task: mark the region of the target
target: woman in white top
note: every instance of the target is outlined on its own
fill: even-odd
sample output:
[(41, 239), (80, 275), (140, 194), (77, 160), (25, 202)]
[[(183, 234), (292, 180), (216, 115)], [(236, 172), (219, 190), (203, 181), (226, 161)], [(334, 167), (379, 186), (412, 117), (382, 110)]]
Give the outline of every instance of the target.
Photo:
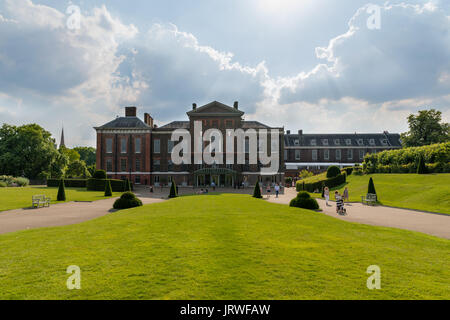
[(327, 187), (325, 187), (324, 192), (325, 199), (326, 201), (326, 205), (329, 206), (328, 202), (329, 200), (329, 188)]

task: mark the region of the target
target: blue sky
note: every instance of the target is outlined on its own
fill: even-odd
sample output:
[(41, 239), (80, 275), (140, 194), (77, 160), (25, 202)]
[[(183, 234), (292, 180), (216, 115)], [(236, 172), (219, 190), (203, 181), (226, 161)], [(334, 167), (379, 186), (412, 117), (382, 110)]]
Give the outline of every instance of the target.
[[(368, 28), (367, 21), (372, 15), (367, 12), (368, 1), (352, 0), (341, 1), (321, 0), (243, 0), (130, 1), (60, 1), (0, 0), (0, 121), (16, 124), (38, 122), (57, 137), (64, 123), (68, 145), (95, 145), (95, 132), (92, 128), (123, 114), (124, 105), (138, 105), (140, 114), (150, 112), (159, 125), (174, 120), (184, 120), (192, 103), (203, 104), (215, 99), (231, 105), (237, 99), (248, 120), (256, 120), (295, 131), (301, 128), (306, 132), (402, 132), (407, 129), (406, 116), (420, 109), (434, 107), (443, 111), (445, 120), (450, 119), (450, 7), (448, 1), (371, 1), (379, 8), (379, 29)], [(70, 15), (65, 12), (71, 4), (81, 9), (80, 28), (71, 29), (66, 25)]]

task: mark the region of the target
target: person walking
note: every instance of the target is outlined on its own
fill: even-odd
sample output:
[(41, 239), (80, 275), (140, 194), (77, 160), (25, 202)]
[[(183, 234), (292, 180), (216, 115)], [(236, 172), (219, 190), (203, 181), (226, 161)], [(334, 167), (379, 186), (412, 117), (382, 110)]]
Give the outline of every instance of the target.
[(279, 194), (280, 188), (279, 184), (276, 184), (275, 187), (275, 191), (276, 197), (277, 199)]
[(349, 194), (348, 187), (345, 187), (342, 198), (343, 198), (344, 204), (345, 202), (346, 200), (348, 203), (349, 199)]
[(324, 195), (326, 202), (326, 206), (329, 206), (328, 202), (329, 200), (329, 188), (327, 187), (325, 187), (324, 191)]

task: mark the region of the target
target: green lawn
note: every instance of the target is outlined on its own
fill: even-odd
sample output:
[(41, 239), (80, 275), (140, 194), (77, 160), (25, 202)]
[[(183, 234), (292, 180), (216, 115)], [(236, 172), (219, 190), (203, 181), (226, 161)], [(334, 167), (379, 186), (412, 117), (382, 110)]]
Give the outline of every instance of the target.
[[(378, 197), (381, 204), (390, 206), (450, 214), (450, 174), (432, 174), (428, 175), (408, 174), (375, 174), (371, 175), (360, 176), (350, 175), (347, 179), (347, 186), (349, 190), (350, 202), (361, 202), (361, 196), (367, 193), (369, 178), (373, 178)], [(336, 188), (342, 193), (345, 187)], [(320, 194), (314, 194), (315, 197), (320, 197)], [(330, 198), (334, 199), (334, 192)]]
[[(29, 207), (32, 205), (32, 196), (35, 195), (43, 194), (51, 197), (52, 203), (56, 203), (58, 188), (40, 187), (33, 187), (15, 188), (0, 188), (0, 211)], [(86, 188), (66, 188), (66, 197), (67, 201), (92, 201), (105, 199), (104, 192), (91, 191), (87, 191)], [(120, 196), (121, 193), (113, 193), (113, 196)]]
[[(114, 213), (79, 225), (23, 231), (0, 236), (0, 299), (450, 299), (450, 241), (414, 232), (349, 223), (318, 213), (254, 199), (247, 195), (211, 195), (183, 197), (160, 203)], [(69, 291), (66, 287), (68, 265), (78, 265), (81, 269), (81, 290)], [(368, 290), (366, 268), (371, 265), (378, 265), (381, 269), (381, 290)]]

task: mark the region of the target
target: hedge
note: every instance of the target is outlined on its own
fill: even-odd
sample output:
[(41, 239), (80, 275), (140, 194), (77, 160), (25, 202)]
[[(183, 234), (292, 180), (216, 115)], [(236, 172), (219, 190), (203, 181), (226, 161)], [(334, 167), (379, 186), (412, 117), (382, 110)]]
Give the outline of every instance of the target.
[[(87, 190), (94, 191), (105, 191), (106, 186), (106, 182), (108, 179), (98, 179), (90, 178), (92, 179), (88, 179), (86, 184)], [(113, 192), (122, 192), (125, 190), (126, 182), (122, 180), (109, 179), (110, 183), (111, 183), (111, 187)]]
[(312, 198), (311, 197), (308, 192), (302, 191), (298, 193), (297, 197), (291, 200), (289, 205), (292, 207), (302, 208), (311, 210), (315, 210), (319, 209), (319, 206), (316, 200)]
[(367, 173), (416, 173), (420, 157), (422, 156), (428, 168), (432, 167), (431, 173), (450, 173), (450, 142), (444, 143), (418, 147), (407, 148), (396, 150), (389, 150), (374, 154), (369, 154), (365, 156), (363, 164), (364, 171)]
[(321, 188), (324, 187), (333, 188), (341, 185), (345, 183), (346, 181), (347, 174), (345, 173), (332, 178), (311, 183), (305, 183), (302, 181), (298, 181), (296, 185), (297, 192), (302, 191), (307, 191), (312, 193), (316, 190), (322, 191), (321, 190)]
[[(65, 187), (82, 188), (86, 187), (87, 179), (65, 179), (64, 181)], [(47, 182), (47, 187), (58, 187), (59, 185), (60, 179), (48, 179)]]
[(131, 208), (138, 207), (143, 205), (142, 201), (135, 196), (132, 192), (124, 192), (121, 197), (114, 202), (113, 207), (115, 209), (126, 209)]

